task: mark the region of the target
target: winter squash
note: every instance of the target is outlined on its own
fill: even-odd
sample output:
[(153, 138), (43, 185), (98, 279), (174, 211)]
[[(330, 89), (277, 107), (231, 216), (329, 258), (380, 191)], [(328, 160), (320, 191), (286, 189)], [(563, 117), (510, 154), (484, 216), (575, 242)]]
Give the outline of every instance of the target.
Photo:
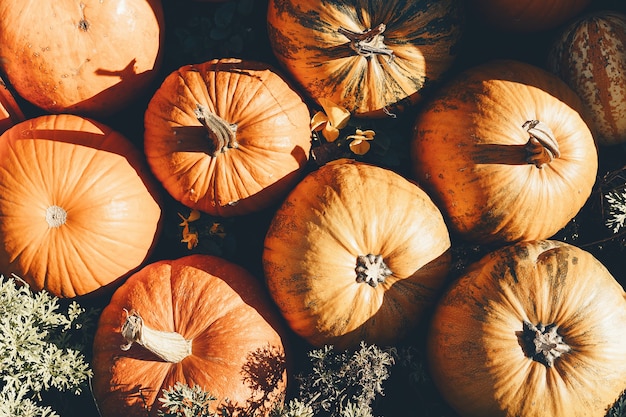
[(293, 331), (314, 345), (331, 344), (339, 348), (356, 348), (361, 341), (389, 345), (399, 341), (420, 321), (423, 311), (433, 303), (450, 267), (450, 239), (440, 211), (420, 187), (394, 172), (377, 166), (346, 160), (339, 160), (323, 166), (307, 175), (292, 191), (275, 214), (265, 238), (262, 257), (266, 280), (270, 293)]
[(626, 14), (607, 10), (602, 10), (585, 15), (562, 30), (557, 39), (551, 47), (548, 56), (548, 68), (566, 82), (581, 98), (587, 112), (588, 123), (594, 133), (597, 143), (601, 145), (612, 145), (626, 142), (626, 101), (622, 98), (626, 96)]
[(93, 345), (93, 392), (103, 417), (133, 417), (156, 416), (162, 391), (180, 382), (192, 387), (197, 385), (217, 398), (211, 404), (213, 408), (226, 406), (235, 416), (244, 409), (251, 412), (262, 410), (274, 401), (280, 401), (286, 387), (288, 367), (282, 321), (260, 281), (240, 266), (220, 258), (209, 255), (191, 255), (174, 260), (161, 260), (148, 265), (130, 277), (115, 293), (101, 314)]
[(492, 27), (508, 32), (527, 33), (544, 31), (555, 28), (573, 18), (584, 10), (587, 6), (591, 4), (591, 0), (519, 0), (515, 1), (505, 0), (468, 0), (468, 7), (479, 20), (488, 24)]
[(24, 121), (10, 128), (0, 136), (0, 270), (6, 275), (13, 273), (24, 279), (35, 291), (44, 289), (58, 297), (74, 297), (88, 294), (117, 282), (139, 267), (150, 254), (160, 231), (161, 211), (158, 190), (142, 155), (127, 138), (105, 125), (74, 115), (46, 115)]
[(542, 69), (520, 61), (495, 60), (467, 69), (443, 87), (418, 115), (415, 123), (411, 148), (413, 170), (417, 179), (431, 194), (447, 218), (450, 228), (465, 239), (480, 243), (500, 243), (550, 238), (580, 211), (591, 192), (598, 168), (597, 153), (593, 137), (582, 116), (582, 106), (576, 94), (556, 76)]
[(164, 18), (160, 0), (83, 0), (79, 2), (71, 0), (56, 0), (52, 2), (23, 0), (17, 8), (13, 0), (0, 0), (0, 68), (21, 97), (49, 112), (81, 114), (96, 117), (112, 115), (127, 105), (149, 86), (160, 67), (162, 43), (164, 39)]
[(236, 59), (217, 59), (200, 64), (183, 66), (169, 75), (152, 97), (145, 114), (144, 150), (151, 169), (167, 191), (177, 200), (187, 206), (214, 215), (227, 217), (255, 212), (278, 202), (299, 179), (308, 160), (311, 143), (309, 110), (296, 91), (274, 70), (267, 64)]
[(443, 396), (461, 416), (508, 416), (541, 417), (545, 416), (602, 417), (623, 391), (626, 374), (626, 364), (623, 359), (626, 351), (622, 333), (626, 322), (626, 303), (624, 290), (604, 266), (588, 252), (574, 246), (557, 241), (534, 241), (519, 243), (496, 250), (469, 267), (459, 280), (453, 283), (436, 306), (428, 337), (428, 361), (432, 378)]
[(270, 0), (268, 11), (268, 32), (273, 52), (279, 61), (313, 100), (328, 99), (362, 117), (379, 117), (395, 113), (420, 100), (427, 90), (447, 72), (454, 60), (463, 30), (462, 2), (457, 0), (421, 0), (406, 2), (397, 0), (368, 2), (339, 0), (323, 1)]
[(10, 127), (21, 121), (25, 120), (25, 117), (12, 92), (11, 92), (2, 78), (0, 78), (0, 134), (7, 130)]

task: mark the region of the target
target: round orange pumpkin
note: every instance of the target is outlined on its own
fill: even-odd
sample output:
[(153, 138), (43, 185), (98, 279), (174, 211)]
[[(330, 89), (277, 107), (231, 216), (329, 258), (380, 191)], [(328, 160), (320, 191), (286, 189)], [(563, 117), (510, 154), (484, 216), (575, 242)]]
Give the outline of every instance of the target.
[(395, 0), (371, 2), (366, 1), (270, 0), (268, 11), (268, 31), (274, 55), (314, 100), (327, 99), (362, 117), (379, 117), (399, 111), (419, 101), (427, 88), (440, 79), (453, 63), (462, 33), (462, 2), (457, 0), (427, 0), (407, 1)]
[(447, 218), (450, 228), (466, 239), (480, 243), (498, 243), (550, 238), (580, 211), (591, 193), (598, 169), (598, 158), (594, 139), (582, 115), (582, 104), (576, 94), (560, 79), (547, 71), (521, 61), (497, 60), (467, 69), (446, 85), (420, 112), (415, 123), (411, 148), (413, 169), (417, 179), (431, 194)]
[(0, 134), (7, 130), (10, 127), (21, 121), (25, 120), (25, 117), (12, 92), (11, 92), (2, 78), (0, 78)]
[(620, 285), (603, 265), (589, 253), (577, 247), (556, 241), (533, 241), (519, 243), (494, 251), (469, 267), (460, 279), (451, 285), (436, 307), (428, 336), (428, 361), (433, 379), (444, 398), (464, 417), (512, 417), (516, 416), (533, 417), (556, 416), (583, 417), (605, 417), (608, 408), (621, 396), (626, 378), (626, 347), (622, 332), (626, 324), (626, 295)]
[(32, 0), (21, 0), (18, 7), (13, 0), (0, 0), (0, 68), (21, 97), (49, 112), (60, 113), (77, 113), (92, 116), (105, 116), (121, 110), (147, 88), (156, 75), (161, 61), (161, 51), (164, 38), (164, 17), (160, 0), (83, 0), (79, 2), (71, 0), (58, 0), (47, 2)]
[(75, 115), (45, 115), (19, 123), (0, 135), (0, 270), (5, 274), (14, 273), (25, 280), (34, 290), (44, 289), (59, 297), (73, 297), (90, 293), (118, 280), (140, 267), (147, 258), (156, 242), (160, 230), (161, 210), (156, 184), (141, 154), (128, 139), (104, 125)]
[(591, 128), (598, 144), (603, 145), (626, 143), (626, 14), (605, 10), (601, 10), (584, 16), (572, 23), (561, 31), (558, 38), (550, 48), (547, 61), (548, 68), (566, 82), (582, 99)]
[(241, 415), (241, 411), (253, 412), (264, 411), (263, 416), (274, 402), (282, 401), (287, 381), (288, 358), (285, 351), (283, 323), (261, 282), (240, 266), (210, 255), (190, 255), (176, 260), (154, 262), (131, 276), (115, 293), (101, 314), (93, 345), (94, 395), (103, 417), (135, 417), (156, 416), (162, 404), (158, 400), (163, 394), (162, 390), (172, 388), (178, 381), (191, 387), (198, 386), (216, 398), (211, 404), (212, 411), (225, 406), (235, 415)]
[(275, 214), (265, 238), (262, 257), (266, 280), (271, 295), (293, 330), (315, 346), (329, 344), (342, 348), (356, 348), (361, 341), (389, 345), (399, 341), (419, 322), (423, 311), (433, 303), (450, 267), (450, 239), (440, 211), (420, 187), (394, 172), (377, 166), (346, 160), (340, 160), (323, 166), (309, 174), (292, 191)]
[(302, 99), (281, 76), (266, 64), (235, 59), (223, 59), (182, 67), (168, 76), (150, 100), (145, 116), (144, 150), (152, 170), (168, 192), (177, 200), (187, 206), (217, 216), (229, 216), (247, 214), (260, 210), (278, 202), (299, 180), (308, 160), (311, 145), (310, 114)]

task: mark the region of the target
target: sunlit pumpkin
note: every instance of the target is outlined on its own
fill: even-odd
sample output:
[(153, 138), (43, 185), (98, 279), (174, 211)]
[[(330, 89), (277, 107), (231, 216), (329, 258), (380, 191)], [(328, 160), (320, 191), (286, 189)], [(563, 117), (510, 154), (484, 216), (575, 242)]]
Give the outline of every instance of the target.
[(7, 275), (14, 273), (25, 280), (35, 290), (45, 290), (59, 297), (73, 297), (90, 293), (121, 279), (140, 266), (148, 258), (160, 232), (161, 210), (157, 188), (142, 155), (127, 138), (100, 123), (74, 115), (45, 115), (24, 121), (10, 128), (0, 136), (0, 271)]
[(323, 166), (306, 176), (292, 191), (275, 214), (265, 238), (262, 260), (268, 287), (273, 298), (293, 330), (314, 345), (331, 344), (340, 348), (355, 348), (362, 341), (384, 345), (397, 343), (420, 321), (423, 311), (433, 303), (450, 267), (450, 239), (440, 211), (420, 187), (394, 172), (377, 166), (346, 160), (340, 160)]
[(276, 72), (267, 64), (236, 59), (217, 59), (200, 64), (183, 66), (169, 75), (150, 100), (145, 116), (144, 150), (152, 171), (171, 195), (186, 206), (218, 216), (231, 216), (251, 213), (277, 203), (298, 181), (308, 160), (311, 143), (309, 110), (296, 91)]
[(58, 0), (52, 1), (20, 0), (19, 8), (14, 0), (0, 0), (0, 68), (21, 97), (49, 112), (60, 113), (77, 113), (92, 116), (105, 116), (121, 110), (149, 86), (160, 66), (164, 36), (164, 17), (160, 0)]
[(452, 284), (435, 309), (428, 338), (428, 363), (433, 380), (444, 397), (462, 417), (534, 417), (557, 416), (580, 417), (605, 417), (608, 409), (620, 396), (626, 380), (626, 347), (622, 330), (626, 325), (626, 295), (620, 285), (603, 265), (589, 253), (577, 247), (556, 241), (533, 241), (519, 243), (494, 251), (469, 267), (460, 279)]
[(371, 1), (270, 0), (268, 11), (268, 33), (275, 56), (313, 100), (328, 99), (361, 116), (382, 116), (393, 114), (420, 100), (426, 90), (442, 77), (452, 64), (458, 51), (456, 47), (461, 38), (463, 21), (462, 2), (457, 0)]
[(245, 410), (260, 416), (269, 414), (267, 409), (275, 402), (279, 405), (285, 392), (289, 359), (286, 354), (283, 323), (260, 280), (238, 265), (210, 255), (191, 255), (179, 259), (152, 263), (131, 276), (115, 293), (101, 314), (93, 345), (94, 395), (103, 417), (137, 417), (156, 416), (162, 404), (157, 400), (163, 395), (162, 390), (169, 389), (179, 382), (191, 387), (198, 386), (216, 398), (211, 404), (212, 411), (225, 406), (235, 416)]

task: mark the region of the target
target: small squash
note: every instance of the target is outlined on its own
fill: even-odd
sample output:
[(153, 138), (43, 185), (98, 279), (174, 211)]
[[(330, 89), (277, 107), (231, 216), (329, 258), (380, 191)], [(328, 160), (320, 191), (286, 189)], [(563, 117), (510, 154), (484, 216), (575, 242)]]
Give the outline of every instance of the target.
[(183, 66), (169, 75), (154, 94), (145, 113), (144, 150), (152, 171), (171, 195), (184, 205), (213, 215), (225, 217), (253, 213), (276, 203), (297, 183), (307, 163), (311, 145), (310, 114), (306, 105), (296, 91), (276, 72), (267, 64), (236, 59), (218, 59), (200, 64)]
[(162, 404), (158, 401), (164, 389), (169, 389), (179, 382), (192, 387), (197, 385), (217, 399), (210, 404), (212, 412), (224, 406), (234, 415), (241, 415), (241, 410), (268, 416), (268, 408), (281, 402), (286, 388), (288, 363), (285, 347), (284, 325), (261, 282), (240, 266), (220, 258), (208, 255), (190, 255), (175, 260), (155, 262), (138, 271), (119, 287), (101, 314), (93, 345), (94, 395), (103, 417), (135, 417), (156, 416)]
[(549, 238), (567, 224), (580, 210), (591, 193), (598, 169), (598, 157), (594, 139), (582, 115), (582, 104), (576, 94), (559, 78), (545, 70), (520, 61), (495, 60), (465, 70), (440, 90), (437, 94), (420, 112), (415, 123), (411, 147), (412, 163), (416, 178), (431, 194), (447, 218), (451, 229), (466, 239), (480, 243), (501, 243)]
[(463, 30), (463, 2), (458, 0), (368, 1), (270, 0), (268, 11), (268, 32), (274, 54), (300, 85), (314, 100), (327, 99), (362, 117), (381, 117), (399, 111), (419, 101), (426, 90), (442, 77), (452, 65)]
[(606, 10), (602, 10), (585, 15), (562, 30), (550, 49), (547, 61), (548, 68), (566, 82), (582, 99), (591, 128), (597, 143), (601, 145), (612, 145), (626, 142), (626, 14)]
[(440, 211), (420, 187), (394, 172), (377, 166), (346, 160), (339, 160), (321, 167), (304, 178), (289, 195), (275, 214), (265, 238), (262, 257), (266, 280), (271, 295), (293, 330), (314, 345), (331, 344), (340, 348), (356, 348), (361, 341), (386, 345), (398, 342), (419, 322), (423, 311), (433, 303), (450, 267), (450, 239)]
[(141, 154), (127, 138), (103, 124), (74, 115), (45, 115), (24, 121), (10, 128), (0, 136), (0, 271), (5, 274), (14, 273), (23, 279), (36, 291), (44, 289), (58, 297), (73, 297), (88, 294), (121, 279), (141, 266), (151, 252), (160, 232), (161, 214), (160, 200), (156, 184)]
[(462, 417), (533, 417), (556, 416), (581, 417), (604, 417), (608, 409), (622, 393), (626, 379), (626, 348), (623, 333), (626, 323), (626, 295), (620, 285), (603, 265), (588, 252), (566, 243), (546, 240), (519, 243), (496, 250), (469, 267), (460, 279), (452, 285), (436, 306), (428, 337), (428, 361), (432, 378), (443, 396)]

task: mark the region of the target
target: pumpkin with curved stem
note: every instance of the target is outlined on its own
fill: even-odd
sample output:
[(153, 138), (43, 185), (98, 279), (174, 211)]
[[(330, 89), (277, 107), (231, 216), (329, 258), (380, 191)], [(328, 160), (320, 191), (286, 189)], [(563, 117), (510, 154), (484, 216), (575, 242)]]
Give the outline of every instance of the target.
[(161, 50), (164, 37), (164, 17), (160, 0), (83, 0), (79, 2), (72, 0), (58, 0), (51, 2), (28, 0), (21, 1), (18, 8), (13, 0), (0, 0), (0, 67), (19, 95), (40, 108), (53, 113), (76, 113), (95, 117), (106, 116), (121, 110), (146, 89), (153, 80), (161, 64)]
[(467, 69), (441, 89), (419, 114), (415, 123), (411, 150), (413, 169), (417, 179), (431, 194), (448, 219), (450, 228), (466, 239), (480, 243), (498, 243), (550, 238), (568, 223), (580, 210), (591, 193), (598, 169), (598, 158), (594, 139), (582, 115), (582, 104), (576, 94), (556, 76), (542, 69), (520, 61), (498, 60)]
[(361, 341), (389, 345), (399, 341), (418, 324), (423, 311), (432, 304), (443, 284), (450, 266), (450, 239), (440, 211), (421, 188), (394, 172), (377, 166), (345, 160), (340, 160), (321, 167), (304, 178), (289, 195), (275, 214), (265, 238), (262, 257), (266, 280), (271, 295), (293, 330), (314, 345), (331, 344), (340, 348), (356, 348)]
[(5, 274), (14, 273), (25, 280), (35, 291), (44, 289), (58, 297), (73, 297), (87, 294), (120, 280), (141, 266), (150, 254), (160, 232), (161, 215), (160, 200), (156, 184), (141, 154), (128, 139), (104, 125), (75, 115), (46, 115), (24, 121), (10, 128), (0, 136), (0, 269)]
[(277, 58), (313, 100), (328, 99), (356, 114), (365, 117), (381, 117), (395, 113), (420, 100), (426, 89), (442, 77), (452, 64), (456, 55), (456, 46), (462, 36), (462, 2), (455, 0), (432, 1), (424, 0), (406, 2), (397, 0), (369, 2), (360, 0), (353, 2), (342, 0), (323, 1), (315, 0), (300, 1), (292, 0), (286, 1), (270, 0), (268, 11), (268, 30), (272, 48)]
[(622, 332), (626, 324), (626, 295), (620, 285), (603, 265), (589, 253), (577, 247), (559, 241), (534, 241), (519, 243), (496, 250), (470, 266), (439, 301), (434, 313), (428, 337), (428, 361), (433, 379), (443, 396), (462, 417), (560, 416), (583, 417), (603, 417), (622, 392), (626, 378), (626, 346)]
[(311, 145), (310, 114), (302, 99), (279, 74), (266, 64), (235, 59), (222, 59), (182, 67), (169, 75), (151, 99), (145, 114), (144, 152), (155, 175), (174, 198), (187, 206), (210, 214), (224, 217), (251, 213), (277, 203), (298, 181), (307, 162)]
[(156, 416), (161, 405), (158, 401), (163, 389), (168, 389), (180, 382), (190, 386), (198, 386), (217, 398), (211, 403), (212, 411), (225, 406), (236, 416), (242, 411), (264, 411), (276, 401), (282, 401), (287, 381), (288, 358), (286, 354), (283, 322), (261, 282), (240, 266), (220, 258), (208, 255), (191, 255), (174, 260), (153, 262), (131, 276), (115, 293), (101, 314), (94, 341), (93, 369), (94, 373), (93, 391), (103, 417), (133, 417)]

